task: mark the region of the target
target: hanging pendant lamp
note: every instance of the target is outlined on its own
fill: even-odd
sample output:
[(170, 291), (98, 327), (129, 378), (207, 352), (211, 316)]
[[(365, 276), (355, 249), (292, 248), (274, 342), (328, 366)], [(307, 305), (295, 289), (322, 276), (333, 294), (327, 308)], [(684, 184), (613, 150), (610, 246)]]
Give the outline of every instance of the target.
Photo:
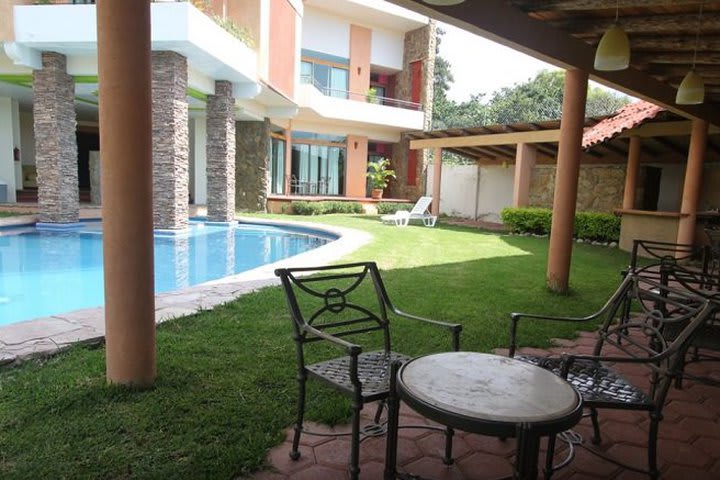
[(594, 63), (594, 68), (599, 71), (616, 71), (628, 69), (630, 61), (630, 45), (628, 37), (624, 30), (618, 25), (619, 7), (619, 0), (616, 4), (616, 9), (615, 22), (603, 35), (597, 47)]
[(705, 91), (703, 79), (695, 70), (699, 40), (701, 22), (702, 18), (703, 3), (701, 3), (699, 8), (698, 21), (692, 65), (690, 71), (686, 74), (678, 88), (676, 96), (676, 104), (683, 105), (694, 105), (703, 103)]
[(447, 6), (456, 5), (464, 2), (466, 0), (423, 0), (425, 3), (433, 5), (442, 6)]

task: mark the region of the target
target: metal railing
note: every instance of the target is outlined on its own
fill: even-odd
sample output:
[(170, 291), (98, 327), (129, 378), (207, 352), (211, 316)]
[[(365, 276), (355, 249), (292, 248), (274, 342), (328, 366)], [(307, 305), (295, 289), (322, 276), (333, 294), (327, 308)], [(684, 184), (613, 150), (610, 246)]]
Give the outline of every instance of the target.
[(301, 83), (311, 85), (322, 93), (323, 95), (331, 97), (361, 101), (376, 104), (418, 111), (422, 111), (422, 104), (388, 97), (380, 96), (370, 93), (362, 93), (352, 92), (347, 90), (335, 89), (321, 85), (314, 79), (307, 75), (301, 75)]

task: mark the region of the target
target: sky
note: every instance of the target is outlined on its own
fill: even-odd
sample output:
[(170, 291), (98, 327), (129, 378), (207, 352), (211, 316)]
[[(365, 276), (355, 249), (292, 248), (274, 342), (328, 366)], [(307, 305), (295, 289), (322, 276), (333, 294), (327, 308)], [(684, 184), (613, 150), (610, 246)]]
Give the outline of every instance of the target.
[(542, 62), (524, 54), (447, 24), (439, 23), (440, 28), (447, 32), (442, 37), (440, 48), (440, 55), (450, 62), (454, 81), (448, 94), (449, 98), (456, 101), (464, 101), (469, 99), (471, 94), (486, 93), (488, 97), (492, 92), (501, 88), (526, 81), (533, 77), (540, 71), (544, 69), (556, 69), (552, 65)]

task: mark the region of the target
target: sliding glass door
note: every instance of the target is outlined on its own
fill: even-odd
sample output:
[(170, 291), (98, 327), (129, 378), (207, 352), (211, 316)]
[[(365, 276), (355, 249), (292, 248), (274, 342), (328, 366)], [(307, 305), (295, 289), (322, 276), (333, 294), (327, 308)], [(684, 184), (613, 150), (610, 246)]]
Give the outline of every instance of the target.
[(344, 195), (345, 148), (336, 146), (292, 143), (292, 173), (293, 193), (303, 195)]

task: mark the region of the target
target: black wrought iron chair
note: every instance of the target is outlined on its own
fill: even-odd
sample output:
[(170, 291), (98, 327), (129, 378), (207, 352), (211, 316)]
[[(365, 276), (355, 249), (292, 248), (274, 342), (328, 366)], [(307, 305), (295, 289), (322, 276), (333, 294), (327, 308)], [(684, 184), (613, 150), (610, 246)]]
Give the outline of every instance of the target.
[[(307, 433), (303, 428), (306, 393), (306, 381), (309, 376), (319, 379), (351, 399), (352, 403), (352, 424), (349, 469), (351, 478), (356, 479), (359, 473), (359, 444), (366, 436), (360, 428), (360, 413), (365, 403), (381, 400), (375, 415), (375, 425), (369, 433), (376, 434), (384, 403), (389, 393), (389, 376), (391, 363), (398, 360), (406, 361), (409, 357), (391, 350), (389, 313), (408, 319), (444, 328), (451, 333), (453, 350), (458, 350), (461, 325), (432, 320), (405, 313), (395, 307), (389, 297), (375, 262), (367, 262), (321, 267), (276, 269), (275, 273), (282, 281), (293, 325), (296, 345), (299, 391), (296, 420), (290, 457), (295, 461), (300, 457), (299, 444), (301, 434)], [(346, 355), (306, 365), (306, 359), (312, 355), (305, 346), (316, 342), (332, 345), (345, 351)], [(367, 352), (358, 344), (345, 340), (346, 336), (371, 335), (376, 331), (382, 346), (380, 350)], [(450, 462), (453, 431), (447, 429), (446, 461)]]
[[(592, 355), (563, 354), (559, 357), (539, 357), (519, 355), (518, 358), (550, 370), (567, 379), (581, 394), (593, 426), (592, 444), (601, 443), (598, 409), (618, 409), (647, 411), (650, 419), (647, 468), (624, 464), (601, 451), (588, 447), (588, 451), (633, 471), (647, 474), (653, 479), (658, 478), (657, 455), (657, 437), (667, 393), (675, 378), (681, 375), (684, 355), (690, 343), (713, 316), (718, 306), (712, 299), (698, 295), (688, 290), (671, 288), (656, 279), (630, 272), (613, 295), (600, 310), (586, 317), (563, 317), (518, 313), (512, 313), (509, 355), (516, 356), (518, 324), (524, 319), (585, 323), (590, 322), (599, 323), (597, 340)], [(647, 367), (650, 388), (633, 384), (612, 366), (623, 363), (638, 364)], [(553, 461), (556, 438), (550, 437), (545, 468), (545, 479), (550, 478), (554, 470)], [(627, 298), (632, 300), (632, 314), (628, 320), (622, 317)], [(671, 284), (677, 281), (674, 271), (667, 272), (667, 281)]]

